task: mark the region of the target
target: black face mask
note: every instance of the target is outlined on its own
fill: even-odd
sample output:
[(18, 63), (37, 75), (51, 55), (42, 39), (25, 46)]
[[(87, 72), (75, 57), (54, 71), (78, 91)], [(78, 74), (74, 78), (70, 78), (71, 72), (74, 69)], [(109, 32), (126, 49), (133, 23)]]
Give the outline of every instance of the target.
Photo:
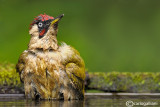
[(41, 21), (37, 22), (38, 28), (40, 35), (39, 33), (39, 38), (42, 38), (48, 30), (49, 27), (52, 20), (51, 19), (46, 21)]

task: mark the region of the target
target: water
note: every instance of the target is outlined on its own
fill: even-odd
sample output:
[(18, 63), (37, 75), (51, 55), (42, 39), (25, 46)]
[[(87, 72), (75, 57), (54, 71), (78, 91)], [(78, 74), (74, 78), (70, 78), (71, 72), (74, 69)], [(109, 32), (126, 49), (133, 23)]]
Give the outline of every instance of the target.
[[(83, 101), (71, 100), (73, 101), (65, 101), (51, 100), (53, 101), (43, 100), (39, 101), (27, 100), (22, 97), (3, 98), (0, 98), (0, 107), (127, 107), (126, 104), (127, 100), (128, 102), (128, 107), (133, 107), (131, 106), (138, 107), (145, 107), (144, 104), (148, 104), (147, 107), (160, 107), (160, 96), (158, 97), (159, 96), (154, 97), (140, 96), (136, 97), (138, 96), (86, 96), (85, 100)], [(138, 105), (133, 105), (135, 104), (140, 104)]]

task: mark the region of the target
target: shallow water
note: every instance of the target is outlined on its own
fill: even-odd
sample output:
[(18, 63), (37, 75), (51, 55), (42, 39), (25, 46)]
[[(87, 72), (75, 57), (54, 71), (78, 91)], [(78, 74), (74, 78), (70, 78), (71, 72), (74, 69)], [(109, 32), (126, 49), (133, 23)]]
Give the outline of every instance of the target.
[[(144, 107), (144, 103), (147, 107), (159, 107), (160, 105), (160, 96), (153, 97), (141, 96), (107, 96), (86, 96), (84, 101), (79, 101), (75, 100), (69, 101), (63, 101), (51, 100), (53, 101), (43, 100), (39, 101), (27, 100), (21, 97), (4, 98), (0, 98), (0, 107), (126, 107), (126, 103), (128, 100), (128, 107), (133, 107), (131, 106), (140, 107), (138, 106)], [(140, 105), (137, 105), (138, 104)]]

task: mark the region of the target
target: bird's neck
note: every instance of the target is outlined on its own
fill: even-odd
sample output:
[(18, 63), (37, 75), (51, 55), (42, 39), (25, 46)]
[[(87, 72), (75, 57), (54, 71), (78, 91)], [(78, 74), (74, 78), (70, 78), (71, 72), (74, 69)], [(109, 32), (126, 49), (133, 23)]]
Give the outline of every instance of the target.
[(56, 35), (46, 35), (40, 39), (38, 36), (36, 36), (32, 35), (32, 36), (29, 43), (28, 48), (28, 50), (38, 50), (36, 49), (48, 50), (52, 49), (53, 50), (57, 50), (58, 48), (58, 43)]

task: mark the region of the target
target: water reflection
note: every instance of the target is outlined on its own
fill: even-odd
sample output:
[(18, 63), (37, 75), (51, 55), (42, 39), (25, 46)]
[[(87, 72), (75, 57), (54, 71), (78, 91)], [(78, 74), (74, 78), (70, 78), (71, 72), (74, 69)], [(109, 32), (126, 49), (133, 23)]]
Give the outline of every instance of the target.
[(33, 106), (40, 107), (84, 107), (84, 101), (79, 101), (75, 100), (69, 101), (58, 101), (54, 100), (48, 101), (50, 100), (45, 101), (47, 100), (35, 101), (27, 101), (26, 99), (25, 103), (25, 107), (35, 107)]
[(127, 101), (140, 102), (156, 102), (160, 107), (160, 97), (158, 96), (157, 96), (153, 98), (145, 96), (140, 96), (136, 97), (132, 96), (86, 96), (85, 100), (83, 101), (74, 100), (68, 101), (50, 100), (51, 101), (47, 100), (36, 101), (32, 100), (27, 100), (23, 98), (0, 98), (0, 107), (125, 107)]

